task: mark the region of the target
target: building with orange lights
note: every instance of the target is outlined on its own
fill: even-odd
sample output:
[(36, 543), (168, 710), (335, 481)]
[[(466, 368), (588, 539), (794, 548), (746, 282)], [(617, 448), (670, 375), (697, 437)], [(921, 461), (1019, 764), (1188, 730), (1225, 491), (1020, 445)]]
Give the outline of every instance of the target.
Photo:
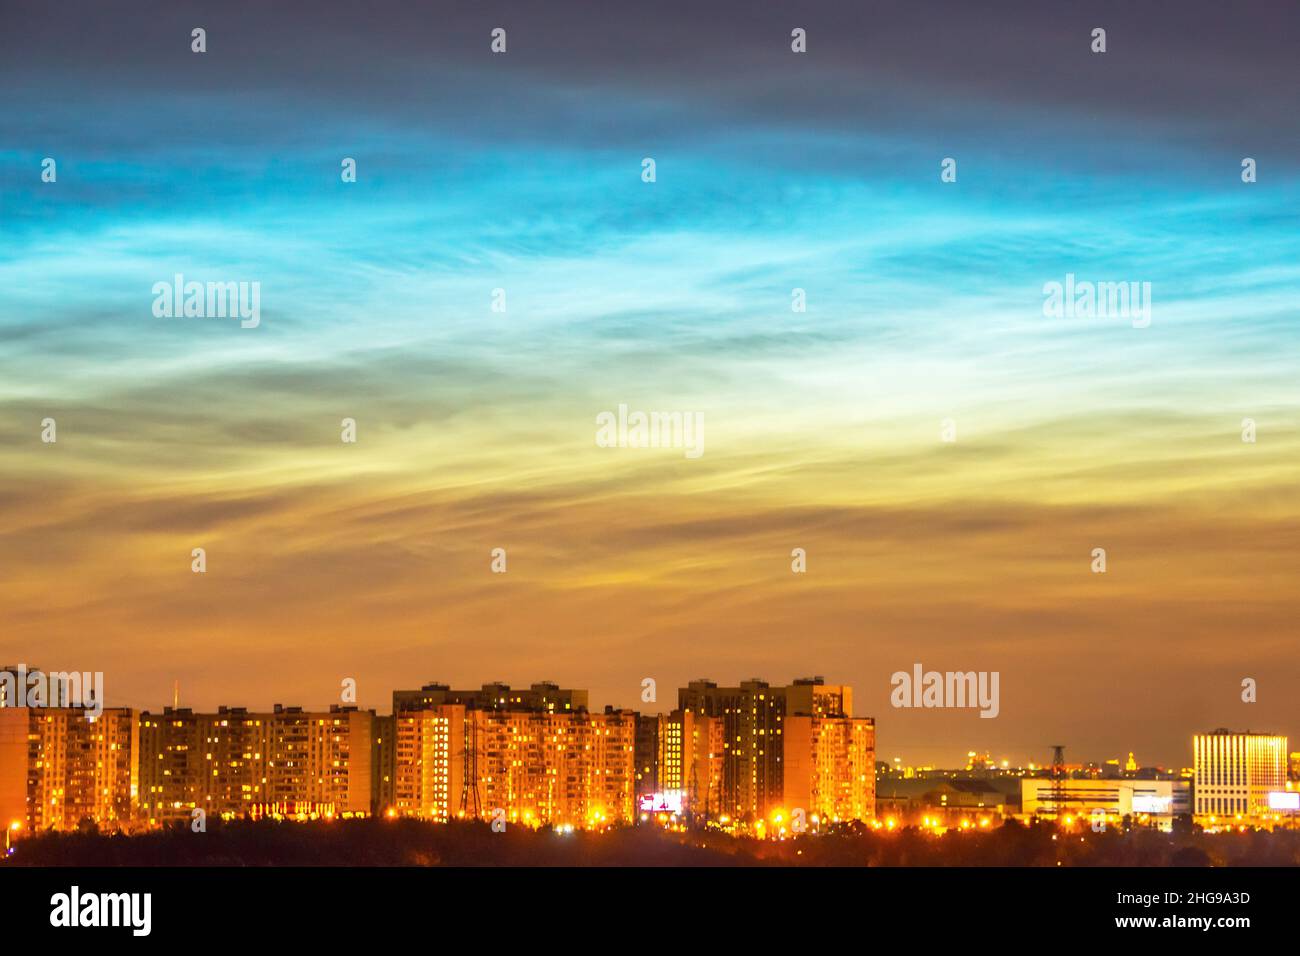
[(337, 706), (321, 712), (277, 705), (272, 712), (251, 712), (243, 708), (220, 707), (215, 713), (196, 713), (187, 708), (165, 708), (162, 714), (140, 714), (140, 811), (150, 824), (192, 818), (194, 810), (221, 817), (256, 817), (266, 815), (367, 815), (372, 812), (372, 753), (374, 712)]
[(89, 821), (102, 828), (122, 828), (132, 820), (138, 784), (137, 773), (138, 731), (135, 711), (125, 708), (104, 709), (100, 715), (91, 715), (77, 708), (0, 707), (0, 818), (13, 832), (34, 833), (46, 830), (73, 830)]
[(636, 714), (609, 708), (597, 714), (586, 710), (586, 691), (564, 691), (545, 682), (520, 692), (501, 684), (485, 685), (481, 691), (455, 692), (443, 685), (427, 685), (418, 692), (396, 691), (394, 697), (393, 813), (437, 820), (472, 817), (491, 820), (495, 811), (503, 810), (508, 821), (530, 825), (596, 827), (633, 821)]
[(1118, 826), (1127, 822), (1129, 826), (1148, 826), (1167, 832), (1171, 831), (1177, 821), (1191, 815), (1192, 789), (1189, 781), (1176, 779), (1108, 778), (1066, 778), (1035, 777), (1021, 779), (1021, 819), (1028, 821), (1036, 817), (1064, 822), (1076, 822), (1090, 826)]
[(1287, 790), (1288, 740), (1286, 736), (1216, 729), (1213, 733), (1193, 735), (1194, 768), (1194, 818), (1202, 824), (1213, 825), (1226, 821), (1254, 822), (1268, 819), (1275, 813), (1270, 807), (1269, 793)]
[(852, 717), (852, 690), (847, 686), (829, 685), (819, 677), (799, 679), (787, 686), (774, 686), (756, 679), (728, 688), (700, 679), (679, 690), (677, 710), (657, 717), (644, 717), (636, 768), (643, 781), (655, 781), (656, 792), (681, 794), (685, 812), (697, 819), (754, 822), (801, 808), (809, 821), (872, 820), (875, 806), (875, 731), (872, 719)]

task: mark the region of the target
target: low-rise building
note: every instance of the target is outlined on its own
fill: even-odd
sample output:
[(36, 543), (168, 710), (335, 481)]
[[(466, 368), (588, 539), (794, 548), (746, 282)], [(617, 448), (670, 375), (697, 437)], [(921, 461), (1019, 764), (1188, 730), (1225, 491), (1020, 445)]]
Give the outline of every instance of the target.
[(1047, 776), (1022, 779), (1021, 814), (1026, 821), (1036, 817), (1063, 821), (1102, 822), (1109, 826), (1121, 825), (1126, 821), (1132, 826), (1151, 826), (1164, 831), (1171, 830), (1176, 819), (1190, 817), (1192, 810), (1192, 788), (1187, 780), (1114, 778), (1056, 779)]

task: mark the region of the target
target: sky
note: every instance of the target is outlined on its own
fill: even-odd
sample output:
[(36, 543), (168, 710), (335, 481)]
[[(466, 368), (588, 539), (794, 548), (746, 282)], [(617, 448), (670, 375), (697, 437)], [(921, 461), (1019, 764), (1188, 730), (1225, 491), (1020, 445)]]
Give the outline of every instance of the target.
[[(668, 710), (688, 679), (787, 681), (812, 674), (853, 686), (856, 714), (877, 719), (879, 758), (956, 766), (970, 749), (1040, 763), (1062, 742), (1070, 759), (1189, 765), (1191, 734), (1226, 725), (1300, 736), (1296, 623), (1300, 618), (1300, 239), (1299, 12), (1271, 3), (816, 2), (803, 4), (331, 3), (23, 4), (0, 9), (0, 661), (104, 672), (109, 705), (161, 708), (178, 682), (183, 706), (331, 704), (351, 676), (361, 705), (387, 711), (394, 687), (546, 680), (590, 689), (592, 703)], [(1000, 713), (892, 708), (890, 676), (913, 667), (1000, 673)], [(701, 414), (705, 453), (598, 446), (595, 418), (619, 407)], [(259, 282), (261, 321), (155, 316), (153, 285), (186, 280)], [(1044, 315), (1044, 284), (1077, 280), (1150, 283), (1151, 318)], [(807, 30), (807, 53), (791, 52), (793, 28)], [(494, 27), (508, 31), (505, 54), (490, 51)], [(206, 29), (207, 52), (191, 52), (192, 28)], [(191, 572), (192, 548), (206, 549), (207, 572)], [(507, 573), (491, 572), (492, 549), (506, 549)], [(807, 573), (792, 573), (791, 549), (806, 550)], [(657, 681), (658, 702), (641, 703), (643, 679)], [(1106, 28), (1107, 52), (1091, 52), (1093, 28)], [(342, 419), (357, 421), (357, 442), (340, 441)], [(1258, 701), (1242, 702), (1242, 679), (1258, 681)]]

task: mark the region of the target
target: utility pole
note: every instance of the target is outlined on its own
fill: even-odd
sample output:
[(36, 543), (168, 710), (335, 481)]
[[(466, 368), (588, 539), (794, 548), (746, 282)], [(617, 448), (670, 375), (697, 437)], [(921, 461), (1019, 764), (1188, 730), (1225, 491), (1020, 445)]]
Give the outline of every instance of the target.
[(1066, 795), (1066, 789), (1064, 785), (1065, 775), (1064, 745), (1052, 745), (1053, 752), (1051, 773), (1052, 781), (1052, 801), (1057, 820), (1059, 820), (1063, 812)]
[(481, 806), (478, 781), (477, 756), (477, 719), (473, 711), (467, 709), (463, 720), (464, 736), (462, 759), (462, 769), (463, 783), (460, 804), (460, 812), (473, 819), (481, 819)]

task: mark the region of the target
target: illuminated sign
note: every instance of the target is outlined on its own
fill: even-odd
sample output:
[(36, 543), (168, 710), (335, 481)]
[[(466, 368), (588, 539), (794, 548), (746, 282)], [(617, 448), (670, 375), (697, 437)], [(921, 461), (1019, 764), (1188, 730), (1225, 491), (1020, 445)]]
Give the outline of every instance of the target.
[(681, 791), (666, 791), (666, 792), (643, 795), (640, 799), (640, 811), (650, 813), (665, 812), (675, 814), (682, 812), (683, 795)]
[(1300, 810), (1300, 792), (1272, 791), (1268, 793), (1268, 805), (1270, 809), (1279, 810)]
[(1166, 814), (1170, 812), (1173, 797), (1144, 794), (1135, 794), (1132, 798), (1132, 810), (1137, 813), (1156, 814)]

